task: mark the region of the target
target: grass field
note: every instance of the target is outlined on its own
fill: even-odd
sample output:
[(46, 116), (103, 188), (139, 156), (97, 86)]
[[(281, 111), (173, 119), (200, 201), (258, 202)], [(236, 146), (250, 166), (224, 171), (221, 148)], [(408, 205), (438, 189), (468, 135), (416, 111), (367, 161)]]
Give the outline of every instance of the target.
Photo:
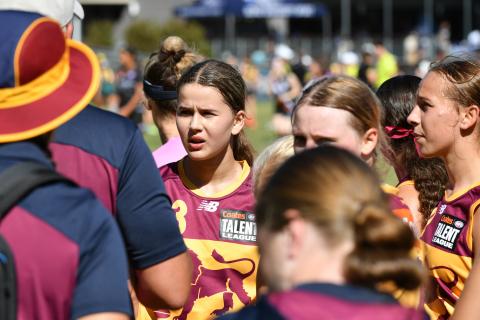
[[(271, 101), (257, 101), (257, 124), (255, 128), (246, 128), (247, 135), (253, 146), (258, 154), (267, 146), (275, 140), (275, 135), (270, 128), (270, 122), (273, 112)], [(384, 162), (382, 158), (377, 163), (377, 170), (385, 182), (394, 185), (398, 182), (394, 172), (390, 166)], [(144, 136), (146, 141), (152, 151), (162, 144), (161, 143), (156, 128), (151, 127)]]

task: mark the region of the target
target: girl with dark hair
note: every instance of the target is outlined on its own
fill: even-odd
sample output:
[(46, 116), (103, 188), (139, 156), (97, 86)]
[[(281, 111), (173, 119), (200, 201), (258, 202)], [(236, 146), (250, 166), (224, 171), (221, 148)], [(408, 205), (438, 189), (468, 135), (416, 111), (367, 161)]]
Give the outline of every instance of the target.
[(444, 161), (450, 181), (444, 196), (430, 216), (421, 237), (426, 264), (429, 268), (434, 287), (426, 304), (427, 311), (431, 314), (432, 319), (473, 319), (480, 313), (480, 305), (477, 300), (480, 290), (480, 265), (478, 261), (480, 254), (480, 216), (479, 212), (480, 198), (480, 150), (479, 146), (480, 114), (480, 63), (475, 57), (446, 57), (432, 66), (420, 85), (417, 97), (417, 103), (408, 117), (408, 122), (413, 126), (415, 139), (421, 153), (425, 157), (439, 157)]
[(193, 52), (181, 38), (176, 36), (170, 36), (163, 41), (158, 52), (153, 53), (146, 65), (144, 74), (143, 87), (146, 99), (145, 103), (146, 109), (152, 112), (153, 120), (158, 129), (160, 137), (163, 145), (152, 153), (158, 168), (169, 163), (178, 161), (187, 154), (181, 142), (176, 124), (177, 94), (176, 89), (178, 80), (185, 71), (196, 63), (201, 61), (202, 57)]
[(413, 215), (416, 231), (420, 232), (423, 228), (432, 211), (443, 196), (448, 180), (446, 169), (441, 159), (436, 158), (426, 159), (419, 156), (417, 152), (414, 140), (412, 127), (407, 122), (407, 117), (414, 107), (416, 102), (416, 96), (421, 78), (411, 75), (395, 76), (384, 82), (377, 91), (377, 95), (382, 103), (384, 113), (382, 124), (390, 142), (390, 152), (385, 152), (384, 155), (394, 169), (399, 180), (397, 195), (408, 205)]
[(194, 271), (190, 296), (183, 309), (172, 311), (161, 317), (175, 317), (175, 319), (209, 319), (229, 311), (236, 310), (252, 302), (256, 295), (256, 276), (258, 260), (254, 206), (250, 168), (253, 160), (253, 151), (243, 132), (245, 117), (246, 86), (239, 72), (233, 67), (226, 63), (214, 60), (208, 60), (193, 66), (181, 76), (177, 85), (178, 101), (176, 122), (183, 145), (187, 152), (187, 156), (179, 161), (159, 168), (166, 187), (172, 200), (177, 219), (194, 264)]
[(348, 151), (331, 146), (323, 146), (298, 154), (287, 160), (274, 174), (260, 193), (256, 208), (259, 250), (262, 256), (260, 267), (262, 275), (271, 292), (261, 297), (255, 306), (248, 307), (235, 314), (231, 314), (220, 318), (225, 320), (276, 319), (422, 319), (422, 312), (417, 309), (403, 307), (390, 295), (382, 292), (378, 289), (384, 282), (391, 282), (401, 289), (412, 290), (418, 288), (422, 283), (424, 272), (419, 262), (409, 254), (415, 244), (415, 238), (410, 228), (390, 214), (388, 200), (381, 188), (377, 177), (367, 164)]

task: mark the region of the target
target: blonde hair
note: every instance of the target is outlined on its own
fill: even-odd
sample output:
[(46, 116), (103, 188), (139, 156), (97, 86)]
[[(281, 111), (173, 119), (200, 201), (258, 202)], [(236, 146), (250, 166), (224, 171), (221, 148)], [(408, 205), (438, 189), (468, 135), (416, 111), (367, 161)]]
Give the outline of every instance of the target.
[(345, 241), (353, 241), (354, 248), (344, 261), (344, 276), (348, 283), (374, 288), (381, 283), (392, 281), (399, 288), (410, 290), (419, 287), (423, 279), (424, 273), (420, 265), (410, 254), (416, 240), (409, 226), (393, 215), (389, 209), (388, 196), (380, 189), (380, 182), (376, 174), (364, 161), (347, 151), (333, 146), (322, 146), (317, 148), (305, 151), (290, 158), (273, 175), (259, 195), (256, 208), (256, 219), (258, 228), (277, 232), (283, 229), (289, 222), (284, 213), (289, 209), (297, 209), (303, 219), (313, 224), (327, 242), (330, 248), (334, 248)]
[(292, 135), (287, 135), (276, 140), (262, 151), (255, 160), (253, 167), (254, 194), (257, 197), (268, 181), (282, 163), (294, 154), (294, 150), (293, 146), (294, 140)]

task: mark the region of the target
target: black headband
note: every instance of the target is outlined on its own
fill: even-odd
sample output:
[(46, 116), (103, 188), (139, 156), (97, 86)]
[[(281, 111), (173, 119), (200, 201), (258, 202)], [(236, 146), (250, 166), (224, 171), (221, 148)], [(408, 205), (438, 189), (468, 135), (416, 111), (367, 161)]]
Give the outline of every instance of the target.
[(143, 88), (146, 95), (150, 98), (154, 100), (160, 101), (177, 99), (177, 92), (175, 91), (166, 91), (163, 86), (151, 84), (148, 80), (143, 80)]

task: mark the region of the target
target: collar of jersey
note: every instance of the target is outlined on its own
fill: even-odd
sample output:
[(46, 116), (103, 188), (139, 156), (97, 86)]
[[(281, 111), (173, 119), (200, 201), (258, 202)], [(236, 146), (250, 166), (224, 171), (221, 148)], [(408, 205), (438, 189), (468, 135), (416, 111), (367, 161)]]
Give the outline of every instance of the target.
[(469, 186), (459, 190), (460, 191), (457, 191), (451, 195), (447, 197), (448, 196), (444, 195), (444, 200), (447, 202), (451, 202), (457, 199), (465, 194), (471, 190), (475, 188), (480, 186), (480, 182), (476, 182)]
[(218, 198), (223, 197), (231, 193), (241, 186), (242, 184), (248, 176), (250, 172), (250, 167), (246, 161), (241, 161), (242, 167), (242, 171), (239, 177), (229, 185), (223, 190), (214, 194), (208, 194), (203, 191), (197, 186), (186, 176), (185, 172), (183, 159), (178, 162), (179, 176), (183, 183), (190, 191), (199, 196), (207, 198)]
[(401, 187), (406, 186), (410, 186), (415, 184), (413, 180), (407, 180), (403, 181), (396, 186), (397, 190), (398, 189)]

